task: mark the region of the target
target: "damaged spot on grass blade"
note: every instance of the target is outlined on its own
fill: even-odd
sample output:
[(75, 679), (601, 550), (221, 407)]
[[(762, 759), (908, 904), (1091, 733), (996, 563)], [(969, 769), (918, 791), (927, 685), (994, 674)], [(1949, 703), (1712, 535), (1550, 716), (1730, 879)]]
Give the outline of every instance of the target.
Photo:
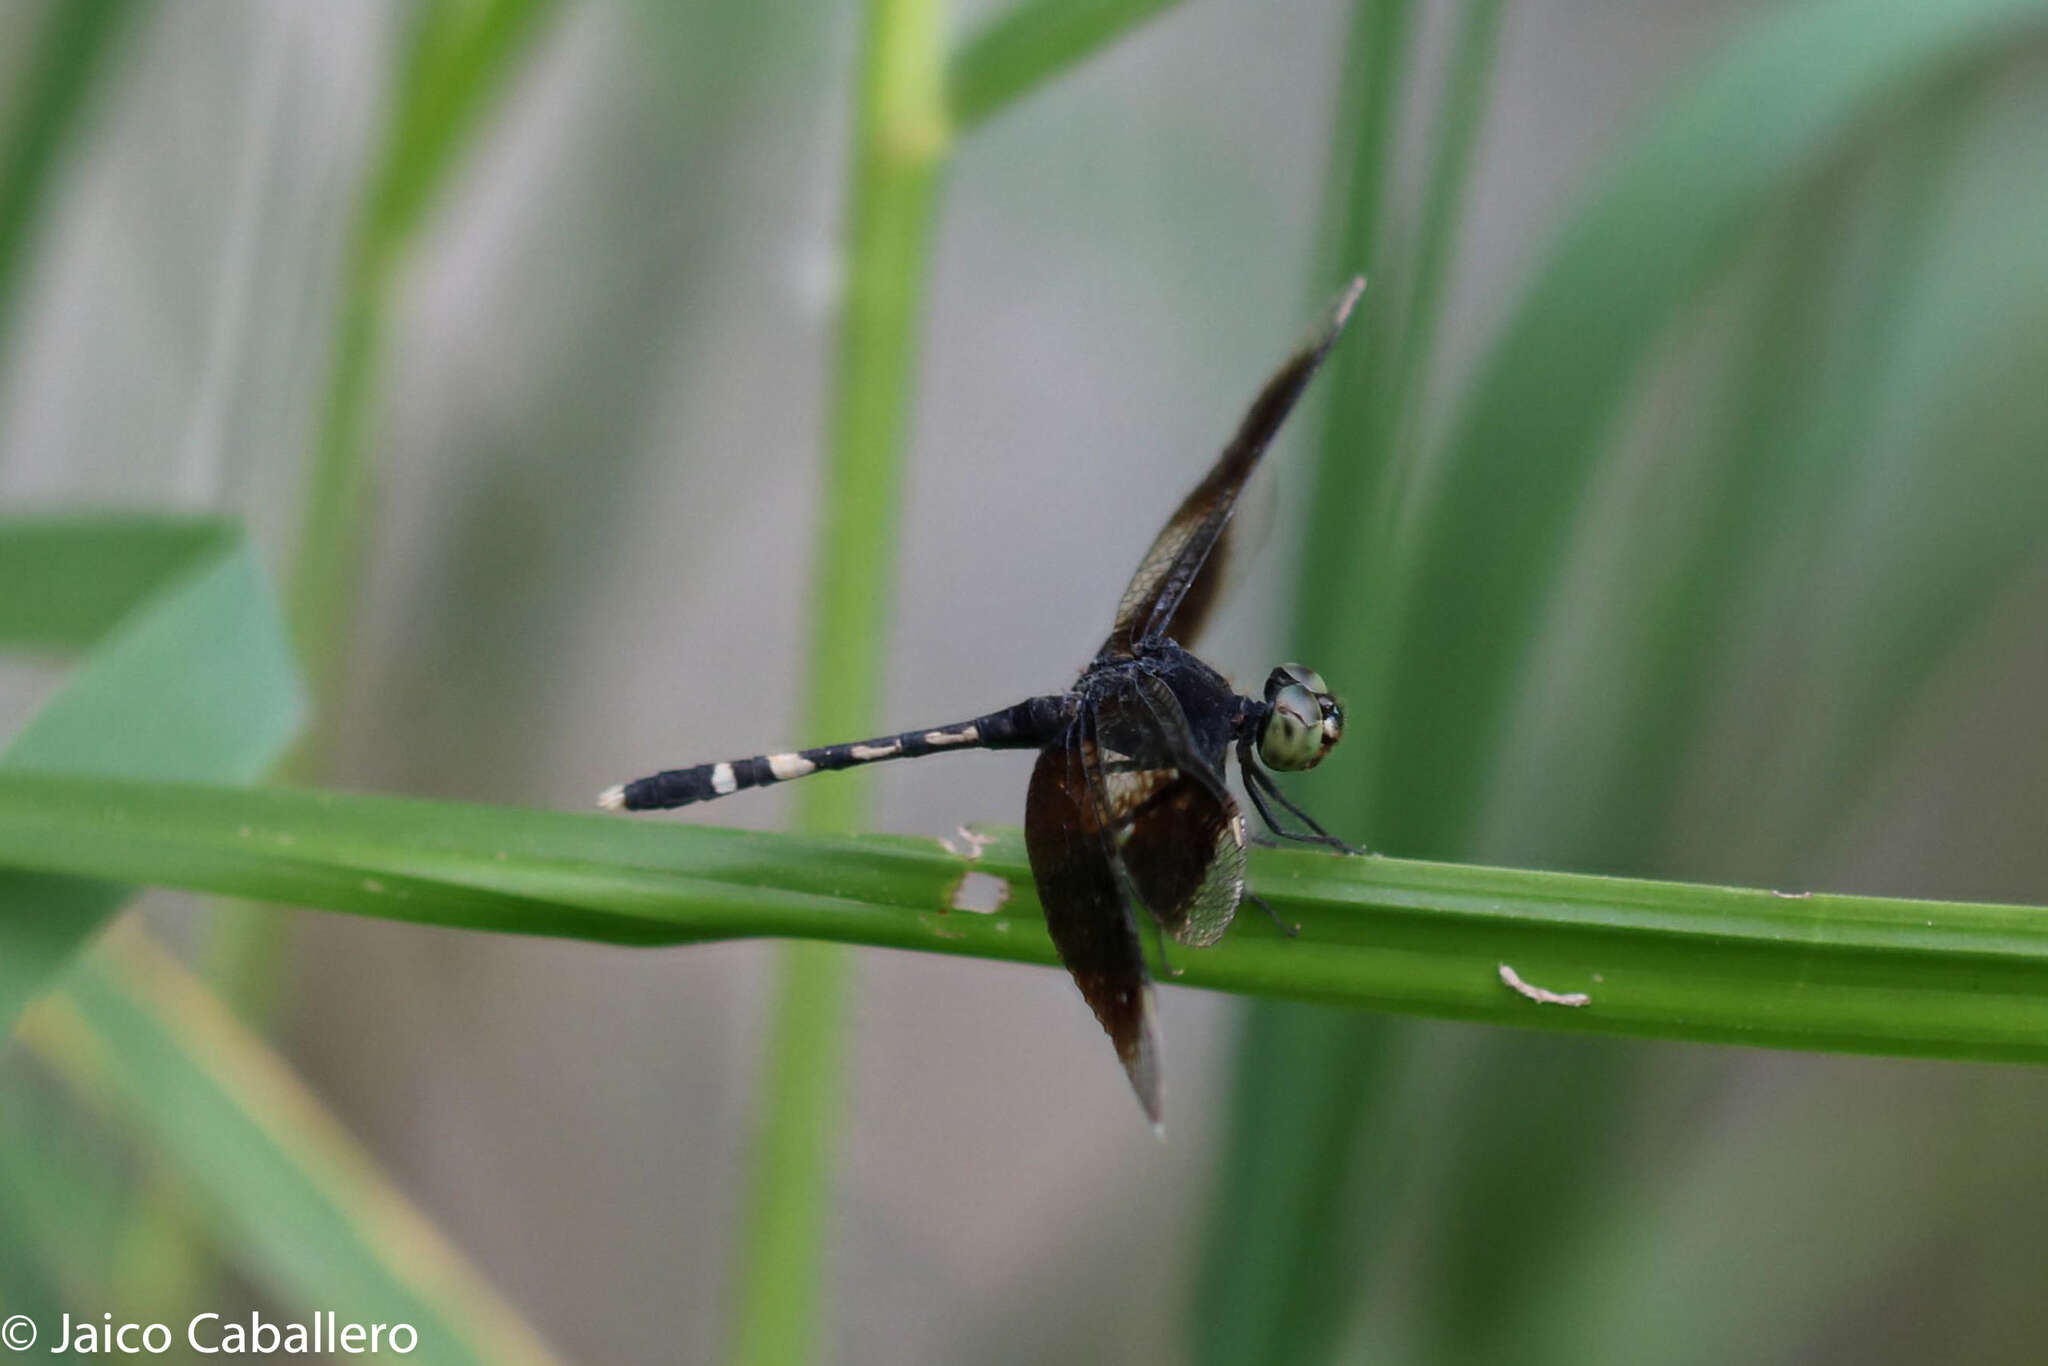
[(979, 871), (968, 871), (954, 887), (948, 905), (948, 909), (979, 914), (993, 914), (1001, 909), (1011, 895), (1011, 884), (1007, 879)]
[(956, 828), (955, 838), (940, 837), (939, 842), (948, 853), (972, 862), (981, 858), (986, 847), (996, 841), (996, 837), (975, 832), (964, 825)]
[(1583, 1007), (1590, 1004), (1590, 996), (1582, 992), (1559, 993), (1528, 983), (1508, 964), (1503, 963), (1498, 966), (1499, 977), (1503, 984), (1518, 994), (1536, 1003), (1569, 1007)]

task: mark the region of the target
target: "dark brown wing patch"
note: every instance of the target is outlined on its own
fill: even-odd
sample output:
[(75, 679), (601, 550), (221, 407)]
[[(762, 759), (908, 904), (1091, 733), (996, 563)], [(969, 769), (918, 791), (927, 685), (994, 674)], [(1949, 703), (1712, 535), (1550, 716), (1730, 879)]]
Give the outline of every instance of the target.
[(1186, 717), (1172, 690), (1157, 676), (1134, 671), (1097, 699), (1092, 719), (1102, 762), (1097, 788), (1115, 848), (1138, 900), (1177, 941), (1201, 947), (1217, 942), (1232, 921), (1244, 888), (1245, 832), (1241, 816), (1216, 765), (1198, 751)]
[(1177, 773), (1127, 818), (1131, 824), (1120, 840), (1119, 853), (1142, 902), (1158, 919), (1163, 929), (1180, 942), (1202, 948), (1217, 942), (1233, 920), (1244, 890), (1245, 830), (1234, 804), (1220, 800), (1207, 784), (1192, 776)]
[(1162, 1121), (1159, 1049), (1148, 976), (1129, 895), (1101, 817), (1082, 746), (1091, 744), (1077, 733), (1067, 742), (1042, 750), (1028, 788), (1025, 824), (1027, 852), (1051, 937), (1065, 965), (1110, 1039), (1146, 1113), (1156, 1128)]
[(1282, 365), (1256, 398), (1236, 434), (1205, 477), (1185, 499), (1155, 539), (1124, 593), (1105, 650), (1127, 654), (1136, 642), (1168, 635), (1185, 642), (1200, 630), (1218, 594), (1219, 574), (1196, 587), (1224, 532), (1245, 483), (1344, 326), (1364, 286), (1363, 278), (1353, 280), (1340, 294), (1314, 336)]

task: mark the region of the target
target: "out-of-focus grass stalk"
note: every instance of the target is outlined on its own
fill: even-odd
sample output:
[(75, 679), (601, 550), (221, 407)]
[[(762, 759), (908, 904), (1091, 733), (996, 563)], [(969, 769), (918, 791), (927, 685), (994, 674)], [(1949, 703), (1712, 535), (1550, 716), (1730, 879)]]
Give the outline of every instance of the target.
[[(1387, 478), (1387, 450), (1365, 445), (1366, 434), (1383, 429), (1375, 410), (1390, 394), (1374, 377), (1388, 365), (1388, 350), (1398, 340), (1400, 288), (1387, 270), (1390, 215), (1387, 208), (1414, 17), (1409, 0), (1360, 0), (1355, 8), (1339, 88), (1325, 189), (1322, 269), (1308, 291), (1317, 295), (1328, 278), (1363, 272), (1370, 281), (1356, 339), (1334, 351), (1320, 411), (1313, 490), (1297, 575), (1293, 637), (1304, 651), (1314, 650), (1318, 668), (1346, 687), (1353, 728), (1370, 727), (1374, 709), (1361, 705), (1371, 663), (1355, 632), (1341, 627), (1355, 616), (1351, 606), (1365, 557), (1385, 553), (1373, 538), (1359, 535), (1360, 508), (1371, 508)], [(1363, 815), (1363, 785), (1343, 786), (1326, 776), (1320, 784), (1319, 808), (1336, 829), (1356, 828)]]
[[(1378, 632), (1354, 624), (1385, 615), (1379, 592), (1396, 538), (1399, 499), (1418, 454), (1413, 438), (1424, 399), (1446, 264), (1452, 256), (1474, 142), (1483, 118), (1500, 17), (1499, 0), (1471, 0), (1461, 21), (1431, 139), (1423, 212), (1411, 246), (1395, 267), (1389, 206), (1401, 98), (1414, 52), (1406, 4), (1363, 0), (1355, 11), (1338, 104), (1326, 193), (1323, 277), (1363, 270), (1374, 279), (1359, 343), (1337, 354), (1319, 436), (1316, 489), (1298, 582), (1294, 638), (1303, 654), (1353, 690), (1353, 716), (1377, 723), (1380, 668), (1368, 653)], [(1327, 1357), (1354, 1305), (1359, 1265), (1389, 1220), (1360, 1218), (1356, 1194), (1387, 1170), (1385, 1103), (1402, 1071), (1409, 1032), (1394, 1022), (1289, 1004), (1261, 1004), (1250, 1013), (1238, 1052), (1230, 1134), (1214, 1188), (1196, 1305), (1198, 1360), (1316, 1361)], [(1369, 795), (1365, 784), (1324, 781), (1318, 806), (1338, 829), (1363, 834)]]
[[(413, 1323), (430, 1360), (552, 1366), (557, 1361), (529, 1327), (356, 1144), (285, 1062), (241, 1026), (208, 990), (131, 923), (109, 936), (63, 990), (44, 997), (22, 1021), (22, 1042), (104, 1119), (147, 1136), (152, 1158), (181, 1177), (178, 1224), (130, 1229), (119, 1253), (151, 1260), (115, 1286), (141, 1285), (155, 1294), (137, 1307), (180, 1323), (203, 1298), (189, 1247), (174, 1240), (177, 1229), (206, 1217), (215, 1238), (262, 1288), (304, 1309), (336, 1300), (360, 1304), (363, 1316)], [(168, 1244), (142, 1236), (154, 1232), (173, 1236)]]
[(380, 153), (370, 173), (344, 265), (340, 325), (311, 466), (307, 475), (287, 597), (288, 614), (315, 706), (315, 742), (304, 754), (315, 763), (350, 638), (373, 461), (367, 438), (393, 287), (398, 268), (437, 194), (447, 182), (470, 135), (518, 67), (531, 37), (555, 7), (555, 0), (490, 0), (478, 6), (445, 0), (419, 15)]
[(1440, 117), (1436, 120), (1422, 222), (1414, 244), (1400, 343), (1372, 378), (1385, 390), (1374, 406), (1375, 417), (1386, 426), (1371, 445), (1383, 454), (1385, 481), (1380, 502), (1383, 527), (1390, 532), (1408, 480), (1415, 470), (1420, 421), (1426, 406), (1447, 265), (1457, 244), (1475, 140), (1485, 115), (1501, 20), (1501, 0), (1470, 0), (1452, 56)]
[[(917, 325), (923, 303), (938, 183), (954, 137), (1081, 61), (1173, 0), (1033, 0), (993, 22), (948, 60), (943, 47), (944, 10), (937, 0), (872, 0), (867, 9), (857, 96), (846, 286), (832, 398), (819, 549), (812, 573), (813, 622), (803, 731), (815, 743), (874, 731), (885, 653), (903, 449), (914, 391)], [(814, 1358), (823, 1314), (831, 1160), (839, 1110), (838, 1077), (848, 961), (839, 947), (799, 943), (785, 948), (765, 1067), (761, 1131), (741, 1247), (731, 1358), (741, 1363), (800, 1362)], [(868, 784), (850, 774), (851, 781), (797, 789), (796, 824), (808, 832), (846, 831), (859, 825)]]
[[(938, 0), (872, 0), (866, 10), (853, 150), (846, 290), (840, 322), (818, 547), (812, 570), (812, 631), (802, 732), (815, 744), (873, 731), (884, 668), (904, 442), (913, 398), (917, 329), (924, 293), (936, 186), (950, 137), (943, 102), (943, 9)], [(815, 1358), (825, 1304), (832, 1161), (838, 1130), (844, 1009), (850, 961), (841, 947), (799, 943), (785, 947), (764, 1066), (759, 1135), (741, 1239), (729, 1359), (742, 1365), (805, 1362)], [(811, 832), (849, 831), (860, 825), (869, 783), (856, 780), (797, 788), (796, 824)]]
[[(1396, 1059), (1397, 1025), (1301, 1004), (1259, 1002), (1247, 1013), (1236, 1055), (1227, 1130), (1212, 1186), (1191, 1311), (1193, 1359), (1198, 1363), (1315, 1361), (1326, 1355), (1340, 1322), (1347, 1207), (1332, 1176), (1344, 1170), (1371, 1097), (1382, 1094)], [(1416, 15), (1409, 0), (1358, 0), (1353, 9), (1336, 95), (1317, 274), (1308, 291), (1316, 296), (1331, 279), (1363, 272), (1370, 283), (1355, 337), (1334, 351), (1321, 400), (1314, 488), (1297, 579), (1293, 639), (1302, 655), (1355, 694), (1364, 679), (1347, 669), (1341, 654), (1358, 654), (1343, 628), (1356, 558), (1371, 551), (1357, 532), (1358, 513), (1385, 479), (1386, 448), (1365, 446), (1364, 434), (1381, 429), (1372, 408), (1387, 395), (1374, 380), (1397, 336), (1396, 289), (1387, 269), (1391, 214), (1388, 206)], [(1357, 830), (1363, 810), (1363, 785), (1344, 788), (1326, 776), (1319, 785), (1317, 810), (1338, 830)], [(1354, 719), (1370, 716), (1354, 704)]]
[(956, 131), (967, 132), (1028, 94), (1039, 85), (1068, 70), (1178, 0), (1024, 0), (1002, 12), (964, 43), (948, 65), (946, 85), (947, 106)]
[[(315, 777), (324, 765), (335, 703), (350, 643), (374, 469), (371, 431), (392, 295), (404, 257), (438, 192), (445, 187), (471, 134), (518, 68), (529, 41), (555, 7), (555, 0), (490, 0), (478, 6), (443, 0), (418, 15), (380, 152), (369, 174), (344, 264), (338, 330), (311, 463), (306, 474), (286, 596), (287, 617), (313, 705), (313, 728), (284, 768), (292, 778)], [(211, 943), (213, 978), (223, 994), (253, 1021), (267, 1018), (275, 998), (286, 920), (246, 908), (222, 908)]]
[(25, 87), (15, 108), (4, 112), (9, 121), (5, 146), (0, 149), (0, 345), (4, 343), (23, 264), (23, 254), (65, 142), (75, 128), (103, 59), (122, 22), (135, 6), (131, 0), (63, 0), (46, 15), (36, 51), (23, 64)]
[[(293, 777), (309, 777), (324, 767), (335, 703), (351, 638), (374, 467), (371, 433), (392, 292), (427, 209), (458, 163), (466, 139), (517, 68), (527, 41), (554, 7), (554, 0), (487, 0), (479, 5), (440, 0), (419, 11), (379, 154), (369, 171), (347, 252), (339, 298), (339, 323), (311, 463), (305, 472), (298, 527), (285, 596), (287, 621), (312, 703), (312, 727), (282, 768)], [(208, 946), (213, 986), (245, 1019), (260, 1025), (275, 1009), (290, 921), (260, 906), (223, 905), (214, 918)], [(179, 1237), (174, 1194), (153, 1188), (138, 1214), (137, 1239)]]

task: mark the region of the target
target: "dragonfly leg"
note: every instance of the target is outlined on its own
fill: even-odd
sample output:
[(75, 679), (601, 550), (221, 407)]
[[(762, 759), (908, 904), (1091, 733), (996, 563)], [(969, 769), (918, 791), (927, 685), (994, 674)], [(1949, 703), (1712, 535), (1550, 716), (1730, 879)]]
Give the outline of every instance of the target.
[(1173, 964), (1167, 952), (1163, 927), (1157, 917), (1146, 908), (1145, 920), (1150, 925), (1156, 954), (1162, 970), (1162, 975), (1169, 977), (1180, 977), (1184, 971)]
[[(1240, 742), (1240, 765), (1246, 791), (1261, 818), (1274, 835), (1283, 840), (1320, 845), (1353, 855), (1365, 855), (1369, 850), (1351, 845), (1327, 831), (1288, 797), (1269, 776), (1255, 767), (1247, 743)], [(1264, 800), (1269, 796), (1302, 822), (1310, 833), (1292, 830), (1280, 823)]]
[(1300, 925), (1285, 921), (1272, 906), (1256, 893), (1246, 889), (1243, 894), (1243, 899), (1253, 902), (1271, 918), (1276, 926), (1285, 937), (1290, 938), (1299, 937)]

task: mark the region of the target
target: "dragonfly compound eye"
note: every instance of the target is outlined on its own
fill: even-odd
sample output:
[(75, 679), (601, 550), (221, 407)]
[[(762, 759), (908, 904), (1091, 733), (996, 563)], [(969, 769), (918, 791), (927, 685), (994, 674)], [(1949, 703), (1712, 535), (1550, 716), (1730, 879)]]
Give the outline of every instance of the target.
[(1331, 742), (1326, 740), (1323, 709), (1316, 694), (1302, 684), (1290, 683), (1275, 690), (1270, 710), (1261, 729), (1258, 740), (1259, 754), (1267, 766), (1277, 771), (1300, 771), (1315, 767)]
[(1290, 685), (1299, 685), (1314, 694), (1322, 695), (1328, 692), (1327, 685), (1317, 672), (1297, 663), (1289, 663), (1276, 667), (1270, 674), (1265, 687), (1265, 701), (1274, 702), (1280, 690)]

